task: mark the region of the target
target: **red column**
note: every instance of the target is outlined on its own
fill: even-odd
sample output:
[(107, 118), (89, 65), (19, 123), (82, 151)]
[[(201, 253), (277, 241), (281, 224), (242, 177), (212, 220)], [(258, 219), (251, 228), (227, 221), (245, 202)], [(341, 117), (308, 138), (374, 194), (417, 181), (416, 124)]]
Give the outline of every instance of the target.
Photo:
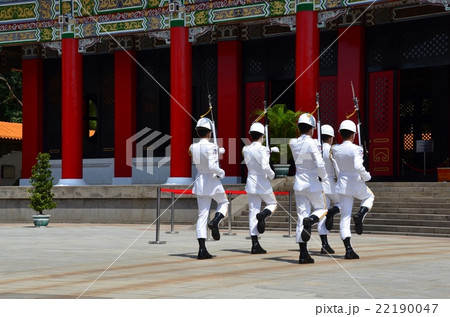
[[(352, 81), (355, 89), (355, 94), (358, 98), (361, 115), (363, 119), (364, 103), (364, 57), (365, 53), (364, 48), (364, 27), (355, 25), (348, 28), (339, 28), (338, 53), (338, 73), (337, 77), (338, 83), (338, 124), (347, 118), (345, 116), (352, 113), (354, 109), (353, 96), (351, 86)], [(350, 119), (357, 123), (357, 118), (356, 114)], [(354, 142), (358, 143), (357, 137)]]
[(226, 172), (226, 177), (232, 177), (237, 179), (240, 175), (241, 170), (240, 165), (241, 160), (240, 151), (241, 142), (240, 141), (241, 133), (240, 124), (236, 124), (236, 118), (241, 117), (241, 60), (242, 50), (240, 41), (223, 41), (218, 43), (218, 94), (217, 98), (218, 102), (218, 135), (223, 141), (223, 147), (227, 150), (221, 161), (221, 166)]
[(63, 38), (62, 41), (62, 176), (59, 185), (81, 185), (85, 184), (83, 180), (82, 162), (83, 156), (83, 107), (82, 92), (83, 94), (82, 67), (82, 56), (78, 51), (78, 39), (74, 38)]
[(191, 45), (188, 40), (188, 28), (181, 26), (172, 26), (170, 31), (171, 49), (171, 102), (170, 107), (171, 119), (170, 123), (171, 139), (171, 150), (170, 177), (168, 183), (192, 183), (191, 174), (191, 161), (188, 152), (189, 147), (192, 142), (192, 128), (193, 120), (191, 116), (192, 110), (192, 50)]
[(126, 140), (135, 134), (136, 100), (136, 62), (132, 59), (136, 57), (136, 51), (122, 51), (115, 52), (115, 140), (114, 177), (113, 184), (131, 184), (132, 168), (126, 164), (127, 159), (126, 146)]
[(318, 91), (319, 71), (319, 60), (315, 60), (319, 57), (319, 31), (317, 27), (317, 12), (314, 11), (314, 6), (312, 2), (297, 3), (296, 24), (296, 76), (297, 80), (295, 85), (296, 107), (296, 111), (300, 110), (304, 112), (310, 112), (314, 111), (316, 103), (316, 92)]
[(43, 63), (41, 58), (34, 58), (32, 59), (24, 59), (22, 62), (22, 88), (23, 92), (22, 96), (23, 108), (23, 121), (22, 160), (22, 173), (21, 177), (28, 180), (31, 176), (31, 170), (36, 161), (37, 154), (42, 151), (43, 129)]

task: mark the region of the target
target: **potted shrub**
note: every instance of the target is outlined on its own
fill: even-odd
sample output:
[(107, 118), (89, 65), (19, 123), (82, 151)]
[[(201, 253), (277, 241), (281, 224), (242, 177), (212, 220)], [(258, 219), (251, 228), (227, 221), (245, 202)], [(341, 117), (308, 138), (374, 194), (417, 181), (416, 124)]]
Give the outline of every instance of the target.
[(37, 157), (37, 163), (32, 168), (30, 182), (32, 187), (28, 190), (31, 195), (31, 202), (29, 207), (35, 210), (37, 214), (33, 216), (33, 220), (36, 227), (47, 226), (49, 221), (50, 215), (42, 213), (45, 210), (50, 210), (56, 207), (57, 203), (53, 200), (54, 194), (52, 193), (53, 179), (50, 167), (50, 155), (47, 153), (39, 153)]
[[(267, 109), (267, 117), (269, 121), (269, 127), (270, 145), (271, 147), (276, 146), (280, 149), (280, 153), (271, 153), (271, 162), (277, 177), (284, 177), (288, 174), (290, 166), (288, 162), (292, 157), (288, 143), (289, 143), (289, 139), (297, 137), (298, 133), (297, 122), (300, 115), (299, 111), (295, 112), (289, 109), (287, 109), (285, 104), (277, 104)], [(255, 112), (260, 115), (264, 110), (259, 110)]]

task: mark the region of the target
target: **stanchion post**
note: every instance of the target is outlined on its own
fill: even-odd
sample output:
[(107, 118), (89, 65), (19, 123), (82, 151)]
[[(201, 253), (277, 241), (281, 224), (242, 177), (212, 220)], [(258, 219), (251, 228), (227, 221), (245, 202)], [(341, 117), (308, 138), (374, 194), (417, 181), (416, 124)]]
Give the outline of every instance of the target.
[(423, 174), (425, 177), (426, 173), (426, 151), (424, 151), (424, 169)]
[(288, 226), (288, 233), (287, 235), (283, 235), (283, 237), (292, 237), (295, 235), (292, 235), (292, 217), (292, 191), (289, 191), (289, 209)]
[(404, 175), (404, 161), (402, 158), (402, 162), (401, 171), (403, 177)]
[(174, 192), (171, 192), (171, 227), (170, 231), (166, 232), (166, 234), (178, 234), (178, 232), (176, 231), (174, 231), (174, 220), (175, 216), (174, 214), (175, 212), (174, 203), (175, 205)]
[(224, 233), (224, 235), (233, 236), (237, 235), (235, 234), (237, 233), (232, 233), (231, 223), (232, 213), (232, 205), (231, 194), (227, 194), (229, 202), (228, 209), (228, 232), (226, 233)]
[(154, 241), (148, 242), (151, 244), (164, 244), (167, 242), (165, 241), (161, 241), (159, 240), (160, 226), (160, 218), (161, 200), (161, 188), (159, 185), (157, 188), (157, 197), (156, 216), (156, 240)]

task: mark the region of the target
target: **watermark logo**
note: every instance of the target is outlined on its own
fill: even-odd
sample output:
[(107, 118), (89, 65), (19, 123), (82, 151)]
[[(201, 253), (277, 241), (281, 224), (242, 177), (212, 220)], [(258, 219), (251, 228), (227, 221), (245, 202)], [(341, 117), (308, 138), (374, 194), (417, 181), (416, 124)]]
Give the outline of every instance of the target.
[(170, 143), (167, 142), (171, 139), (171, 136), (163, 134), (160, 132), (146, 127), (127, 139), (126, 144), (126, 164), (131, 167), (133, 166), (133, 144), (136, 143), (136, 169), (152, 175), (154, 174), (155, 156), (155, 151), (164, 146), (164, 157), (157, 161), (157, 168), (159, 168), (170, 161), (171, 151)]
[[(127, 139), (126, 144), (126, 164), (131, 167), (135, 166), (136, 169), (142, 171), (151, 175), (155, 175), (155, 168), (159, 168), (171, 161), (171, 143), (172, 136), (164, 134), (162, 132), (146, 127)], [(226, 139), (217, 139), (219, 147), (226, 143), (226, 155), (215, 153), (222, 162), (225, 161), (230, 165), (241, 164), (245, 164), (245, 158), (239, 162), (239, 159), (243, 146), (253, 143), (247, 138), (230, 138)], [(290, 158), (288, 155), (289, 139), (279, 138), (271, 138), (271, 145), (276, 144), (279, 149), (279, 153), (277, 153), (277, 161), (282, 164), (286, 164)], [(202, 144), (191, 148), (192, 152), (190, 158), (186, 150), (185, 159), (190, 160), (195, 164), (200, 164), (200, 149)], [(201, 139), (193, 139), (193, 144), (197, 144)], [(135, 162), (132, 161), (135, 156)], [(179, 155), (177, 152), (175, 155)]]

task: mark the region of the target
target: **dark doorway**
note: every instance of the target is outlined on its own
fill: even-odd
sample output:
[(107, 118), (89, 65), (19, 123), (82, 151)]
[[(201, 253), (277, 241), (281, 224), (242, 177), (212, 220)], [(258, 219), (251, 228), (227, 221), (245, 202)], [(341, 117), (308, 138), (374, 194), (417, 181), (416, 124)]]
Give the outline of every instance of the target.
[[(412, 177), (416, 180), (423, 179), (434, 180), (436, 176), (436, 168), (448, 164), (450, 141), (449, 135), (450, 103), (449, 92), (450, 84), (449, 80), (450, 66), (405, 70), (401, 71), (399, 93), (400, 100), (399, 109), (399, 151), (401, 162), (401, 175), (407, 177)], [(433, 142), (434, 151), (425, 153), (425, 166), (424, 162), (424, 153), (418, 151), (418, 142), (425, 141)]]

